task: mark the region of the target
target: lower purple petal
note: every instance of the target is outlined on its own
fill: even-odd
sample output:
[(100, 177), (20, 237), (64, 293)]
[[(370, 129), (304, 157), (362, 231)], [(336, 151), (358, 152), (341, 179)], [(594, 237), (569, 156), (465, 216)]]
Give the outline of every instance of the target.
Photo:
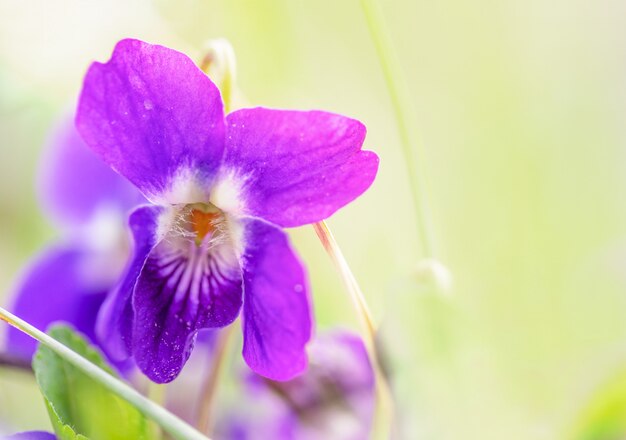
[(133, 332), (133, 351), (138, 367), (153, 381), (161, 383), (172, 381), (180, 372), (190, 355), (198, 329), (222, 327), (231, 323), (238, 316), (242, 301), (242, 291), (241, 270), (233, 248), (229, 243), (219, 244), (207, 249), (186, 237), (165, 238), (150, 254), (138, 279), (133, 297), (133, 308), (135, 312)]
[(246, 220), (246, 240), (248, 244), (245, 251), (243, 267), (244, 277), (244, 293), (243, 326), (244, 337), (243, 356), (249, 366), (257, 373), (268, 378), (281, 381), (288, 380), (305, 371), (307, 364), (305, 346), (311, 337), (312, 321), (308, 289), (308, 281), (302, 265), (289, 245), (287, 237), (284, 232), (272, 225), (258, 220)]
[(109, 355), (115, 359), (121, 360), (131, 356), (132, 329), (133, 315), (131, 298), (136, 282), (150, 252), (157, 244), (156, 230), (158, 225), (158, 217), (163, 212), (163, 208), (154, 206), (142, 206), (134, 211), (129, 218), (129, 223), (134, 239), (134, 254), (121, 282), (116, 288), (106, 299), (98, 315), (96, 325), (96, 334)]
[[(85, 273), (85, 263), (89, 252), (78, 247), (60, 246), (45, 251), (33, 264), (26, 273), (14, 299), (13, 311), (19, 316), (43, 331), (54, 321), (66, 321), (94, 341), (94, 326), (97, 314), (106, 294), (106, 289), (91, 284)], [(36, 348), (36, 340), (11, 327), (8, 329), (7, 349), (15, 355), (27, 357), (31, 357)]]

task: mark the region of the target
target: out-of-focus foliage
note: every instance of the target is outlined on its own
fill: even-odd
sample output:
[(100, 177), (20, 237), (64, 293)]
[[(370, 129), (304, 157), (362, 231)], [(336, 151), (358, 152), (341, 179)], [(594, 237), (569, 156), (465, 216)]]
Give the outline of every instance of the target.
[(626, 371), (622, 370), (599, 387), (599, 389), (591, 396), (586, 408), (582, 410), (575, 425), (572, 429), (571, 434), (568, 438), (575, 440), (618, 440), (623, 439), (626, 431)]
[[(148, 421), (133, 406), (115, 395), (45, 346), (40, 345), (33, 361), (33, 367), (37, 381), (45, 400), (52, 424), (58, 438), (65, 440), (99, 440), (126, 440), (130, 439), (145, 440), (151, 438)], [(49, 335), (113, 375), (113, 371), (100, 354), (68, 326), (57, 325), (48, 330)]]

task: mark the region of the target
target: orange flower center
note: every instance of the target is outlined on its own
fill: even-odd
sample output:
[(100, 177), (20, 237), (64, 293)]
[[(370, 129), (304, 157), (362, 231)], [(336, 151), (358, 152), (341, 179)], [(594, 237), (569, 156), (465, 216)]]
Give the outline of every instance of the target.
[(197, 209), (191, 209), (191, 225), (198, 241), (202, 241), (209, 233), (213, 234), (215, 232), (217, 223), (220, 219), (220, 212), (207, 212)]

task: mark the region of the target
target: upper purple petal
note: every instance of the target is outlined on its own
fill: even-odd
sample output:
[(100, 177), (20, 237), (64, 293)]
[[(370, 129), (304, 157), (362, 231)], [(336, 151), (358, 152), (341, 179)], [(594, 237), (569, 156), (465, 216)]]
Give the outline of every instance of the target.
[(242, 289), (241, 270), (233, 245), (228, 241), (214, 243), (208, 235), (200, 245), (187, 236), (177, 236), (178, 231), (173, 231), (173, 235), (165, 237), (150, 253), (137, 281), (133, 297), (134, 320), (133, 335), (133, 353), (138, 366), (153, 381), (160, 383), (172, 381), (180, 372), (190, 355), (198, 329), (222, 327), (231, 323), (238, 316), (242, 302)]
[[(17, 290), (12, 309), (19, 316), (43, 331), (54, 321), (66, 321), (95, 342), (94, 327), (97, 314), (106, 294), (107, 289), (92, 282), (86, 272), (89, 253), (80, 247), (60, 246), (48, 250), (36, 259), (26, 272)], [(31, 357), (36, 348), (36, 340), (9, 326), (7, 341), (7, 350), (18, 356)]]
[(38, 184), (41, 202), (48, 212), (60, 223), (83, 224), (93, 217), (98, 210), (104, 208), (125, 212), (143, 200), (138, 190), (125, 179), (117, 174), (89, 149), (79, 135), (72, 120), (65, 120), (55, 130), (50, 139), (40, 166), (40, 173)]
[(373, 183), (378, 167), (378, 158), (373, 152), (360, 150), (367, 130), (360, 122), (340, 115), (318, 111), (286, 111), (255, 108), (235, 111), (227, 116), (227, 137), (225, 154), (221, 172), (235, 182), (242, 213), (259, 217), (284, 227), (298, 226), (323, 220), (364, 192)]
[(198, 202), (198, 192), (207, 189), (219, 165), (224, 143), (224, 125), (223, 106), (218, 89), (210, 80), (186, 55), (174, 50), (136, 40), (126, 39), (117, 43), (111, 58), (106, 64), (93, 63), (85, 78), (76, 119), (78, 129), (84, 140), (101, 158), (133, 183), (152, 201), (167, 201), (171, 203), (185, 203)]
[(311, 337), (312, 321), (308, 289), (308, 281), (303, 267), (292, 249), (284, 232), (274, 226), (259, 220), (246, 220), (246, 247), (243, 261), (244, 285), (243, 330), (244, 334), (243, 357), (252, 370), (261, 375), (274, 380), (288, 380), (305, 371), (307, 364), (305, 346)]
[(163, 208), (154, 206), (143, 206), (138, 208), (130, 215), (129, 224), (134, 240), (133, 257), (128, 266), (122, 280), (113, 292), (108, 295), (98, 315), (96, 325), (96, 331), (98, 338), (106, 349), (107, 353), (115, 359), (124, 359), (131, 355), (132, 329), (133, 320), (132, 295), (136, 282), (149, 254), (158, 242), (156, 232), (159, 216), (163, 213)]

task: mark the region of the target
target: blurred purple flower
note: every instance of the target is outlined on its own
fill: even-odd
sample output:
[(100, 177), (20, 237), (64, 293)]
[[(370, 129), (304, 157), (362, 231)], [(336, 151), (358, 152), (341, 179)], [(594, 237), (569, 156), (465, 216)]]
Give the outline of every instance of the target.
[(2, 437), (2, 439), (7, 440), (56, 440), (57, 437), (53, 434), (48, 432), (42, 431), (28, 431)]
[[(125, 223), (128, 211), (144, 200), (140, 193), (124, 179), (114, 173), (89, 150), (79, 136), (70, 120), (58, 127), (47, 147), (42, 163), (38, 188), (42, 206), (63, 231), (63, 239), (42, 252), (26, 270), (16, 291), (12, 308), (16, 314), (42, 330), (55, 320), (68, 322), (96, 343), (94, 329), (97, 313), (106, 295), (120, 279), (130, 252), (130, 241)], [(34, 340), (11, 327), (8, 332), (7, 350), (14, 355), (30, 358), (37, 346)]]
[(93, 63), (86, 76), (77, 115), (77, 128), (87, 143), (109, 165), (136, 185), (154, 205), (139, 208), (129, 218), (136, 245), (134, 259), (124, 282), (99, 317), (98, 330), (112, 352), (122, 357), (133, 355), (140, 369), (155, 382), (169, 382), (179, 374), (193, 347), (198, 329), (224, 327), (236, 319), (243, 303), (244, 359), (255, 372), (276, 380), (288, 380), (306, 369), (305, 345), (310, 338), (312, 323), (306, 274), (281, 228), (298, 226), (323, 220), (366, 190), (374, 180), (379, 160), (374, 153), (361, 150), (366, 128), (359, 122), (339, 115), (317, 111), (284, 111), (259, 108), (237, 110), (225, 117), (219, 90), (187, 56), (171, 49), (134, 40), (124, 40), (117, 44), (109, 63)]
[(365, 440), (369, 437), (375, 404), (375, 383), (373, 371), (361, 338), (349, 333), (341, 332), (319, 337), (310, 344), (311, 365), (306, 373), (288, 382), (277, 382), (249, 373), (243, 395), (238, 401), (237, 408), (218, 425), (217, 437), (232, 440), (259, 440), (263, 439), (290, 440), (314, 440), (323, 438), (337, 440)]

